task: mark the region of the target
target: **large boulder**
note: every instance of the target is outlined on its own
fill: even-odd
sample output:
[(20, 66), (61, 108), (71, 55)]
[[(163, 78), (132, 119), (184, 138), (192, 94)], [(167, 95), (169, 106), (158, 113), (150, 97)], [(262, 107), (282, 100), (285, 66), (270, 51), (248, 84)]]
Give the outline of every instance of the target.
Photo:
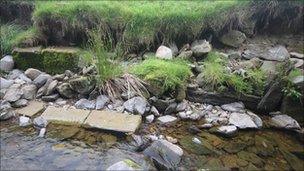
[(222, 36), (221, 36), (220, 40), (223, 44), (234, 47), (239, 47), (246, 39), (246, 35), (243, 33), (239, 31), (235, 30), (232, 30), (230, 31)]
[(277, 73), (276, 66), (278, 63), (277, 61), (263, 61), (263, 63), (261, 67), (259, 68), (267, 74), (270, 75), (276, 74)]
[(191, 50), (193, 51), (193, 55), (196, 57), (201, 57), (206, 54), (212, 50), (212, 46), (211, 45), (208, 41), (204, 40), (198, 40), (194, 41), (191, 45)]
[(7, 72), (11, 71), (14, 67), (14, 61), (12, 56), (8, 55), (4, 56), (0, 61), (0, 70), (3, 71)]
[(157, 58), (164, 59), (172, 59), (173, 57), (173, 53), (171, 49), (165, 46), (162, 45), (157, 49), (155, 57), (156, 56)]
[(34, 80), (41, 74), (43, 73), (37, 69), (32, 68), (28, 68), (24, 73), (26, 76), (32, 80)]
[(268, 112), (277, 110), (279, 107), (281, 103), (283, 96), (282, 88), (279, 82), (275, 82), (277, 83), (272, 84), (266, 93), (259, 102), (257, 108), (262, 111)]
[(13, 80), (19, 77), (19, 75), (23, 74), (21, 70), (15, 69), (11, 71), (10, 71), (7, 77), (7, 79)]
[(21, 89), (21, 90), (23, 93), (22, 99), (23, 98), (30, 100), (35, 98), (37, 90), (37, 87), (35, 85), (31, 84), (29, 85), (24, 85)]
[(23, 93), (21, 89), (21, 85), (19, 84), (14, 84), (11, 86), (10, 87), (5, 94), (5, 97), (4, 95), (3, 99), (8, 101), (10, 102), (14, 102), (18, 100), (22, 97)]
[(277, 115), (273, 116), (270, 120), (270, 125), (276, 128), (289, 129), (301, 129), (301, 128), (297, 121), (289, 116), (287, 115)]
[(6, 89), (10, 87), (14, 82), (13, 80), (8, 80), (4, 78), (0, 77), (0, 89)]
[(71, 86), (72, 89), (77, 92), (81, 94), (84, 94), (85, 95), (90, 93), (95, 87), (96, 82), (93, 78), (89, 77), (80, 77), (72, 79), (69, 82)]
[(183, 151), (180, 147), (169, 142), (165, 140), (157, 140), (152, 143), (152, 145), (145, 149), (143, 153), (147, 156), (153, 159), (157, 164), (159, 169), (176, 169), (181, 160), (182, 154), (183, 156)]
[(71, 88), (69, 83), (64, 83), (60, 85), (56, 88), (59, 94), (63, 97), (68, 98), (72, 98), (74, 97), (74, 93), (75, 93)]
[(123, 105), (124, 107), (128, 112), (142, 115), (144, 114), (148, 105), (147, 101), (143, 98), (138, 96), (139, 97), (135, 97), (130, 99), (125, 102), (124, 103)]

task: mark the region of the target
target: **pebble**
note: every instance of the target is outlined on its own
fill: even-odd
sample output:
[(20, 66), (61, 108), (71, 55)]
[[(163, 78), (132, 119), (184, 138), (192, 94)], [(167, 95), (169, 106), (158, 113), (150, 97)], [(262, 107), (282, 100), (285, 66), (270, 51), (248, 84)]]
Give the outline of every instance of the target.
[(198, 138), (194, 137), (192, 140), (193, 142), (197, 144), (201, 144), (202, 143)]
[(152, 123), (154, 120), (154, 115), (152, 114), (147, 116), (146, 117), (146, 122), (148, 123)]
[(42, 128), (42, 130), (41, 128), (38, 136), (40, 137), (44, 137), (44, 136), (46, 132), (46, 128)]
[(19, 126), (23, 127), (27, 126), (31, 124), (30, 122), (30, 118), (29, 117), (21, 116), (19, 118)]

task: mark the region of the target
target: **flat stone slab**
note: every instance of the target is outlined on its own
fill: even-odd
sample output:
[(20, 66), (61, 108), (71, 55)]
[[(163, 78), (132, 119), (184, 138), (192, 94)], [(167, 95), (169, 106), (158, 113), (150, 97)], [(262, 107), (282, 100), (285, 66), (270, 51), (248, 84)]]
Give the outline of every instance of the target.
[(42, 102), (34, 101), (30, 101), (28, 105), (27, 106), (20, 109), (16, 110), (16, 114), (17, 113), (20, 115), (24, 115), (30, 117), (34, 116), (35, 115), (44, 109), (44, 103)]
[(139, 115), (132, 115), (126, 114), (110, 111), (102, 110), (104, 111), (99, 111), (93, 110), (86, 120), (84, 124), (87, 127), (89, 127), (101, 129), (115, 131), (128, 133), (131, 132), (135, 132), (136, 130), (139, 126), (141, 122), (141, 116)]
[(83, 124), (83, 123), (90, 113), (90, 111), (88, 110), (76, 109), (72, 109), (58, 108), (53, 106), (49, 106), (42, 114), (41, 116), (50, 122), (54, 122), (66, 124)]

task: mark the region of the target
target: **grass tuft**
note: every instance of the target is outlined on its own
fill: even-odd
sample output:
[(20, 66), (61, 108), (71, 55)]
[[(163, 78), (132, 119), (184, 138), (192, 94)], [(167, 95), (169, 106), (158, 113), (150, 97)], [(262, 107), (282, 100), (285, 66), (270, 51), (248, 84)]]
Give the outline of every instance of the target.
[(130, 69), (130, 72), (134, 74), (146, 81), (153, 87), (157, 88), (160, 95), (166, 92), (171, 92), (176, 90), (176, 88), (181, 87), (186, 83), (187, 79), (189, 79), (191, 74), (191, 71), (189, 67), (185, 61), (177, 60), (163, 60), (154, 58), (150, 58), (134, 66)]

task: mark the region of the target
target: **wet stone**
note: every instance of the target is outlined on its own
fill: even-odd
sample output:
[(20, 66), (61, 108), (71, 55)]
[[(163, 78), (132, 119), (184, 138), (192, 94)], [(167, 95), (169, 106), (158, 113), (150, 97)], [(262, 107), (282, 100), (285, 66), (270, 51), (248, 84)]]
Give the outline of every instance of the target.
[(34, 101), (30, 101), (28, 105), (25, 107), (17, 110), (16, 113), (18, 113), (20, 115), (24, 115), (30, 117), (34, 116), (35, 115), (44, 109), (44, 103), (42, 102)]
[(161, 124), (167, 124), (172, 123), (177, 120), (177, 118), (173, 116), (169, 115), (164, 115), (166, 116), (162, 116), (157, 119)]

